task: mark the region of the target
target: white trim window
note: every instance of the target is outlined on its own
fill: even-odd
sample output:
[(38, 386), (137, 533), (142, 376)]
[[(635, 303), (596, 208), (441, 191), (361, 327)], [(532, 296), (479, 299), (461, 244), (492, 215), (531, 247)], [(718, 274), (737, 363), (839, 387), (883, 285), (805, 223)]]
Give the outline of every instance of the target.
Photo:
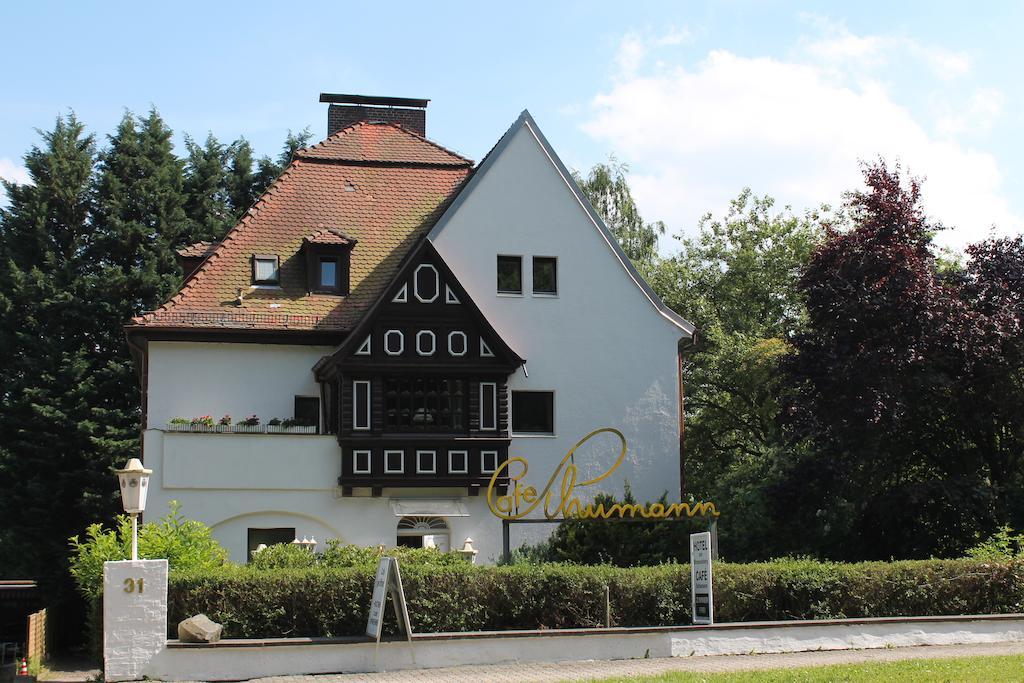
[(467, 336), (464, 332), (456, 330), (449, 333), (447, 339), (448, 351), (451, 356), (456, 357), (460, 357), (465, 356), (468, 350), (468, 340)]
[(495, 357), (493, 352), (483, 338), (482, 336), (479, 341), (479, 355), (482, 357)]
[(480, 454), (481, 462), (480, 473), (492, 474), (497, 470), (498, 464), (498, 450), (481, 450)]
[(416, 450), (416, 470), (417, 474), (435, 474), (437, 469), (436, 464), (436, 451), (432, 450)]
[[(416, 269), (413, 276), (413, 288), (414, 294), (417, 300), (422, 303), (431, 303), (438, 299), (440, 292), (440, 284), (438, 272), (432, 264), (421, 264)], [(421, 293), (421, 284), (423, 285), (422, 289), (428, 289), (427, 285), (431, 280), (426, 280), (421, 283), (421, 279), (420, 272), (428, 269), (432, 273), (432, 293), (424, 292)]]
[(448, 450), (448, 472), (451, 474), (468, 474), (468, 451), (464, 450)]
[(353, 417), (352, 426), (353, 430), (366, 431), (371, 430), (371, 382), (366, 380), (354, 380), (352, 385), (353, 409)]
[(449, 285), (445, 285), (445, 304), (459, 304), (460, 302), (456, 295), (453, 291)]
[(479, 386), (479, 398), (480, 408), (479, 423), (481, 431), (493, 431), (498, 429), (498, 411), (497, 384), (493, 382), (481, 382)]
[(354, 474), (371, 474), (371, 450), (352, 450), (353, 468), (352, 470)]
[[(427, 330), (422, 330), (417, 332), (416, 337), (416, 350), (418, 355), (423, 356), (433, 356), (436, 350), (436, 338), (434, 332)], [(425, 339), (429, 339), (429, 347), (422, 341)]]
[(404, 472), (404, 450), (384, 450), (384, 472), (387, 474), (399, 474)]
[(404, 354), (404, 335), (402, 331), (393, 329), (387, 331), (384, 336), (384, 350), (387, 355), (392, 356), (398, 356)]

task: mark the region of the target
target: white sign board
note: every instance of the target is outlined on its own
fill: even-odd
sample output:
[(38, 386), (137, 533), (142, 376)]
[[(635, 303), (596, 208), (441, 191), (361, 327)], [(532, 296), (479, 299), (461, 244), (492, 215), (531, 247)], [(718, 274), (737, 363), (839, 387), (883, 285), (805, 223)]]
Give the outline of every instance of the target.
[(375, 579), (367, 625), (366, 634), (379, 642), (381, 636), (387, 595), (391, 596), (399, 624), (399, 628), (410, 641), (412, 631), (400, 575), (397, 558), (383, 557), (379, 563)]
[(711, 532), (702, 532), (690, 535), (691, 596), (691, 605), (694, 624), (714, 624), (712, 580), (711, 544)]

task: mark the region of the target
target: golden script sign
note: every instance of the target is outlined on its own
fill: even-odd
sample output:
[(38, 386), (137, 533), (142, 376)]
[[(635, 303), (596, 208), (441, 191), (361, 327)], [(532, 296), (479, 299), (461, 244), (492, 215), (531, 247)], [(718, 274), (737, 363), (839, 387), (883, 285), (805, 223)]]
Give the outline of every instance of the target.
[[(635, 504), (617, 503), (607, 507), (603, 504), (583, 504), (575, 494), (575, 490), (598, 483), (612, 475), (624, 460), (627, 450), (627, 441), (619, 430), (608, 427), (592, 431), (575, 444), (562, 459), (544, 488), (539, 493), (534, 486), (524, 486), (523, 481), (529, 469), (529, 462), (524, 457), (511, 457), (499, 466), (492, 476), (487, 489), (487, 503), (492, 513), (501, 519), (510, 521), (522, 519), (543, 504), (544, 515), (548, 520), (579, 519), (641, 518), (654, 520), (675, 517), (716, 516), (720, 514), (713, 502)], [(578, 481), (578, 468), (573, 459), (576, 450), (592, 438), (603, 433), (611, 434), (618, 438), (622, 447), (616, 460), (606, 472), (587, 480)], [(511, 490), (507, 495), (496, 495), (496, 483), (507, 471)], [(510, 474), (513, 464), (522, 467), (518, 474)]]

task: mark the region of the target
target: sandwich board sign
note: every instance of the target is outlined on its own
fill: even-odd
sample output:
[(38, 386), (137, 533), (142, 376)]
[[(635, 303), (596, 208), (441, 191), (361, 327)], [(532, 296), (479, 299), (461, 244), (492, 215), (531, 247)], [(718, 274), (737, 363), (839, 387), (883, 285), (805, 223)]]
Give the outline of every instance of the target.
[(366, 634), (379, 642), (381, 637), (387, 595), (391, 596), (398, 621), (399, 629), (406, 636), (407, 640), (411, 641), (412, 630), (400, 576), (397, 558), (389, 557), (382, 557), (377, 570), (367, 624)]
[(714, 624), (712, 581), (711, 544), (711, 532), (702, 532), (690, 535), (691, 596), (691, 605), (694, 624)]

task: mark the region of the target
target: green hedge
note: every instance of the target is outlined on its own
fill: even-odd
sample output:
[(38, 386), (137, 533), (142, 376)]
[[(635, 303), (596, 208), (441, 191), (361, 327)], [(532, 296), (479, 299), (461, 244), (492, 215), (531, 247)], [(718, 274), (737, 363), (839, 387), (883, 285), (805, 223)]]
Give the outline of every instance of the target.
[[(402, 566), (402, 577), (415, 632), (591, 627), (604, 624), (604, 586), (610, 587), (613, 625), (621, 626), (668, 625), (690, 623), (689, 565), (619, 568), (607, 566), (527, 565), (495, 566)], [(717, 622), (886, 616), (1009, 613), (1024, 610), (1024, 561), (992, 562), (966, 559), (845, 564), (790, 560), (758, 564), (715, 564), (715, 602)], [(169, 600), (169, 624), (172, 635), (178, 621), (201, 611), (225, 626), (225, 638), (354, 635), (364, 632), (372, 588), (373, 570), (367, 567), (258, 570), (248, 567), (226, 567), (214, 572), (172, 573)]]

